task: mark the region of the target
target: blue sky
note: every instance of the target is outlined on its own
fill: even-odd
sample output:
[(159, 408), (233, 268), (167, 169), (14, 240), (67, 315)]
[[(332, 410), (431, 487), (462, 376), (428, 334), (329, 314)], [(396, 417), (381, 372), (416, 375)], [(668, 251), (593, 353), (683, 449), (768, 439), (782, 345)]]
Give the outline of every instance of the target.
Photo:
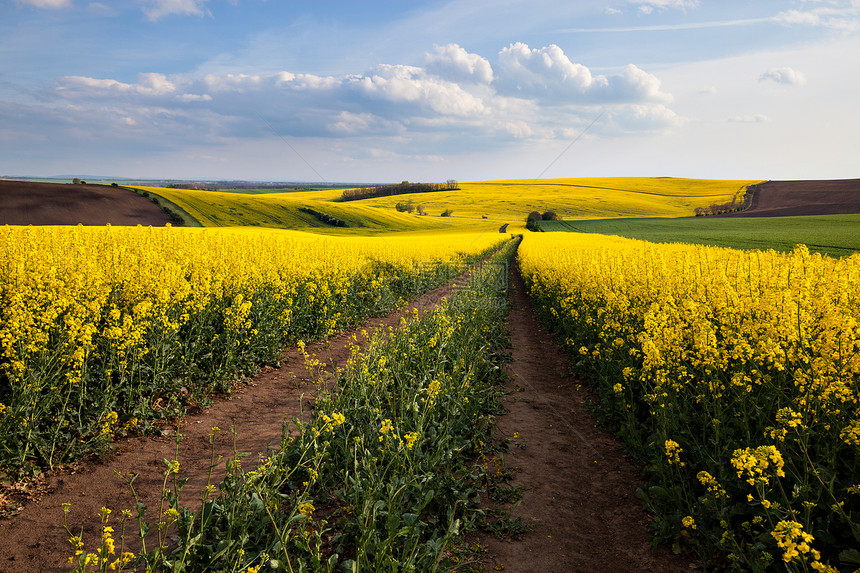
[(0, 0), (0, 175), (86, 174), (140, 178), (233, 179), (308, 181), (426, 181), (595, 176), (653, 176), (784, 179), (858, 177), (860, 135), (860, 0), (462, 0), (458, 1), (148, 0)]

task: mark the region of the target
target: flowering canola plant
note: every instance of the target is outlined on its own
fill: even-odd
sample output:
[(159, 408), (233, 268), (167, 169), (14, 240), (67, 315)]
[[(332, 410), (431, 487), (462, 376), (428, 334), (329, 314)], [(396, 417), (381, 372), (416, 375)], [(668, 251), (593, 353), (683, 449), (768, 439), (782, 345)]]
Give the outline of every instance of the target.
[(126, 227), (5, 227), (0, 228), (0, 471), (12, 474), (33, 464), (48, 466), (106, 446), (114, 432), (144, 429), (153, 417), (176, 414), (188, 403), (205, 403), (212, 391), (227, 391), (231, 380), (266, 362), (276, 362), (285, 344), (322, 337), (449, 279), (506, 237), (498, 235), (450, 234), (440, 237), (335, 238), (277, 230)]
[(792, 252), (748, 251), (680, 244), (658, 244), (607, 236), (565, 233), (529, 235), (520, 247), (519, 263), (525, 282), (541, 313), (557, 329), (580, 368), (592, 378), (601, 398), (601, 413), (650, 470), (651, 487), (641, 493), (656, 516), (659, 539), (698, 546), (704, 559), (713, 558), (715, 548), (731, 566), (746, 570), (827, 570), (860, 562), (860, 359), (860, 255), (837, 259), (811, 254), (801, 244)]

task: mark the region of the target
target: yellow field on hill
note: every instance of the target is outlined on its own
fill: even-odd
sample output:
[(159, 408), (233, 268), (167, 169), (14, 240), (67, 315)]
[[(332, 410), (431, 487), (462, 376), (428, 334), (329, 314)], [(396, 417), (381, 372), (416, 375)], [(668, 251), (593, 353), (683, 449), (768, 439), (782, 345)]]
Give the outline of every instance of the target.
[[(205, 227), (254, 227), (294, 229), (326, 234), (360, 234), (365, 235), (389, 232), (459, 232), (475, 230), (474, 222), (440, 217), (421, 217), (415, 214), (400, 213), (393, 209), (378, 208), (356, 203), (338, 203), (316, 198), (319, 192), (296, 192), (263, 194), (259, 195), (152, 187), (136, 187), (165, 198), (183, 208)], [(303, 206), (346, 222), (347, 227), (336, 227), (322, 222), (312, 214), (300, 211)]]
[[(335, 202), (341, 191), (333, 190), (260, 194), (249, 194), (149, 187), (140, 188), (165, 198), (184, 209), (206, 227), (236, 227), (243, 226), (292, 229), (335, 235), (368, 235), (392, 232), (424, 233), (459, 232), (468, 230), (495, 231), (504, 223), (510, 223), (512, 232), (533, 211), (555, 211), (562, 219), (589, 219), (693, 216), (695, 208), (725, 203), (742, 197), (746, 186), (759, 182), (750, 180), (719, 180), (631, 177), (627, 178), (583, 178), (532, 180), (506, 180), (461, 183), (458, 190), (408, 194), (346, 202)], [(333, 226), (322, 222), (313, 214), (302, 212), (301, 208), (309, 208), (346, 222), (346, 227)], [(410, 201), (416, 206), (422, 205), (428, 216), (396, 212), (397, 203)], [(452, 217), (440, 217), (445, 210), (452, 210)]]
[(412, 201), (416, 205), (422, 204), (430, 215), (438, 215), (445, 209), (452, 209), (454, 217), (486, 218), (500, 222), (524, 221), (529, 212), (553, 210), (565, 219), (588, 219), (634, 217), (674, 217), (693, 216), (695, 207), (703, 207), (730, 201), (747, 186), (761, 181), (747, 180), (718, 180), (666, 178), (613, 177), (609, 178), (586, 178), (488, 181), (461, 183), (460, 190), (401, 195), (357, 201), (349, 203), (391, 209), (400, 201)]

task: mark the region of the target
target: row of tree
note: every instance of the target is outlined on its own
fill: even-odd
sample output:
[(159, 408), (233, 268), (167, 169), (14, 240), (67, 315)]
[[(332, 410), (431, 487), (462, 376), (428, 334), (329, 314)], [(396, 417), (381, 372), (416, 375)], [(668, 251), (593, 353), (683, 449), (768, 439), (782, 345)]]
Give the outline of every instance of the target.
[(732, 201), (720, 204), (713, 204), (707, 207), (698, 207), (694, 209), (695, 216), (710, 216), (742, 211), (749, 208), (754, 194), (758, 189), (758, 185), (750, 185), (744, 189), (744, 195), (740, 198), (736, 195)]
[(456, 180), (451, 179), (443, 183), (412, 183), (405, 181), (398, 184), (381, 185), (361, 187), (344, 190), (338, 201), (348, 201), (404, 194), (455, 190), (460, 189)]
[(310, 208), (303, 207), (298, 209), (299, 211), (312, 215), (317, 218), (320, 222), (337, 227), (348, 227), (347, 223), (344, 221), (322, 212), (320, 212)]
[(546, 211), (543, 213), (536, 211), (532, 211), (527, 215), (526, 224), (527, 229), (531, 231), (541, 231), (538, 221), (553, 221), (561, 219), (560, 218), (555, 211)]

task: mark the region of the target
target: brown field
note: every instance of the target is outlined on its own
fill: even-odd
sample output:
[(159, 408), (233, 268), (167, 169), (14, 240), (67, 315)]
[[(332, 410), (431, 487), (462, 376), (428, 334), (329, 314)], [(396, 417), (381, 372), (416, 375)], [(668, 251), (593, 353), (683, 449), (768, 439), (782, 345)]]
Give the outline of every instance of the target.
[(103, 225), (107, 223), (126, 226), (141, 225), (163, 226), (171, 220), (157, 205), (127, 189), (102, 185), (45, 183), (8, 180), (0, 180), (0, 224), (17, 225)]
[(735, 217), (763, 217), (844, 214), (860, 214), (860, 179), (769, 181), (758, 185), (758, 190), (753, 197), (751, 207), (745, 211), (723, 215)]

